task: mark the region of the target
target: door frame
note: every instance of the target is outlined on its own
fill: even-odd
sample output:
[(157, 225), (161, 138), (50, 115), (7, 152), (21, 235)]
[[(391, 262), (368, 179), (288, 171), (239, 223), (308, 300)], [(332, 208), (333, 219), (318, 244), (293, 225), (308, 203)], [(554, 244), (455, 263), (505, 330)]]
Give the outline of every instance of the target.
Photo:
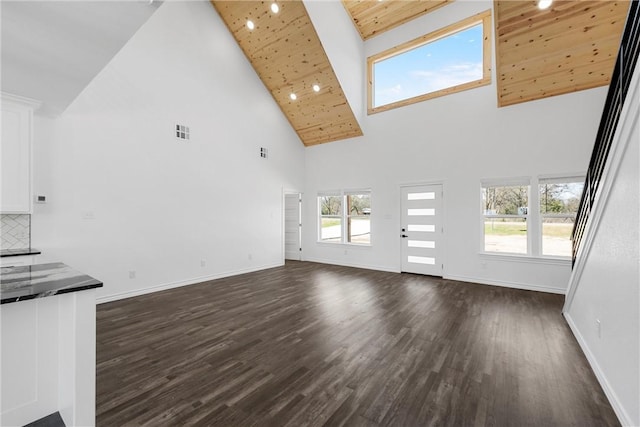
[(303, 254), (303, 227), (302, 223), (303, 213), (303, 205), (302, 200), (303, 196), (303, 192), (301, 191), (286, 189), (283, 188), (282, 193), (281, 204), (282, 202), (281, 210), (282, 214), (281, 233), (281, 255), (282, 265), (284, 265), (286, 258), (286, 243), (285, 239), (286, 227), (286, 195), (299, 195), (299, 212), (300, 224), (299, 229), (300, 249), (300, 258), (301, 262), (304, 259)]
[(399, 263), (398, 267), (398, 271), (402, 273), (402, 246), (400, 234), (401, 234), (402, 220), (402, 192), (403, 188), (419, 186), (442, 185), (442, 241), (443, 241), (441, 254), (443, 267), (442, 270), (442, 277), (445, 278), (448, 264), (447, 261), (447, 247), (446, 232), (448, 228), (447, 217), (447, 209), (446, 204), (447, 200), (446, 195), (446, 180), (429, 180), (427, 181), (422, 181), (402, 183), (398, 185), (398, 194), (399, 204), (398, 209), (399, 215), (396, 229), (397, 229), (398, 242), (400, 242), (398, 249), (398, 259)]

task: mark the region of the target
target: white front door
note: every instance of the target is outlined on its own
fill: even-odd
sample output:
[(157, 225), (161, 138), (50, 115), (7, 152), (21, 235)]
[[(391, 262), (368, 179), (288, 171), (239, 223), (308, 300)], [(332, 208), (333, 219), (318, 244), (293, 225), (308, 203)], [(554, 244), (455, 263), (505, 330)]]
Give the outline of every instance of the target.
[(297, 260), (301, 260), (301, 211), (300, 207), (301, 203), (301, 194), (285, 194), (285, 235), (284, 239), (285, 243), (285, 259)]
[(400, 236), (401, 240), (402, 271), (405, 272), (437, 276), (442, 276), (443, 267), (442, 256), (443, 233), (442, 212), (443, 187), (439, 184), (435, 185), (407, 186), (401, 188), (401, 207), (402, 211)]

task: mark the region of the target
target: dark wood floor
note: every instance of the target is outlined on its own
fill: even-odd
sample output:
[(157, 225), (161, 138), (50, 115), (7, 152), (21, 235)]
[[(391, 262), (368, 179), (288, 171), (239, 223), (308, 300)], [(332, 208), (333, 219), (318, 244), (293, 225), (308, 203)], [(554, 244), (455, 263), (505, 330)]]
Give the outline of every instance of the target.
[(563, 296), (457, 282), (414, 275), (389, 273), (302, 262), (287, 262), (287, 266), (99, 305), (97, 317), (97, 425), (102, 426), (144, 425), (155, 426), (250, 426), (281, 425), (416, 426), (439, 425), (464, 426), (599, 426), (620, 425), (561, 314)]

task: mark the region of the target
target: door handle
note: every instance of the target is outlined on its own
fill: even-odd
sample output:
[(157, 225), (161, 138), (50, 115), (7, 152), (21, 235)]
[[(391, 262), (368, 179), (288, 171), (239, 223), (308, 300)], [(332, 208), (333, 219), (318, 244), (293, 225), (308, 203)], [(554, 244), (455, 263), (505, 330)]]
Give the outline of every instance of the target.
[(403, 234), (401, 236), (402, 238), (406, 238), (410, 236)]

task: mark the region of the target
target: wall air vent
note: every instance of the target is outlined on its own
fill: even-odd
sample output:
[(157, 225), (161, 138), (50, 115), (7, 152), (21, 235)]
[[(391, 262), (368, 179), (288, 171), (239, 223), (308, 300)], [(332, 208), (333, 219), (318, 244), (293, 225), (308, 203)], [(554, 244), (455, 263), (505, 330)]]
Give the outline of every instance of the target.
[(180, 140), (189, 140), (190, 138), (190, 132), (189, 127), (184, 125), (176, 124), (175, 129), (176, 138)]

